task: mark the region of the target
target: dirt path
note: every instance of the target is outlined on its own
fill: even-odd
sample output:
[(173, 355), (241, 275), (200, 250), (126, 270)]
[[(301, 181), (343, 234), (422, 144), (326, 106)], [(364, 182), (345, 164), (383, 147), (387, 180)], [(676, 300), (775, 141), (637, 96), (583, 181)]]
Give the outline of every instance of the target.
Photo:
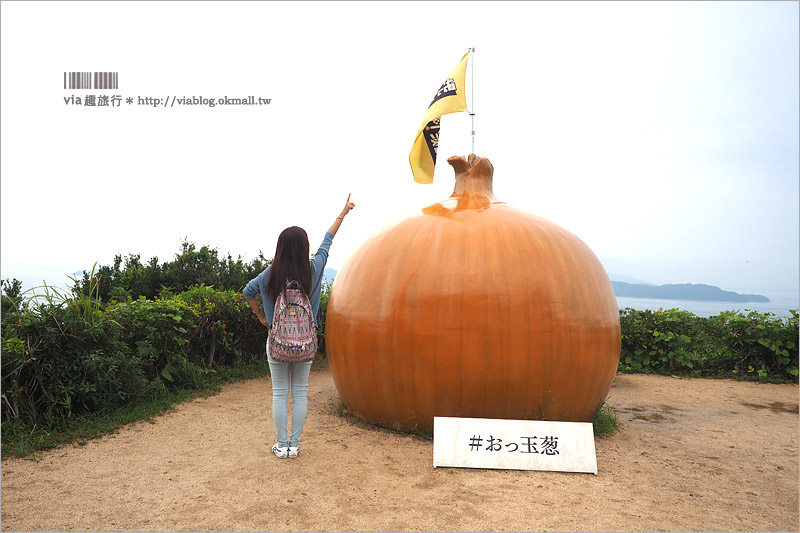
[(619, 376), (608, 400), (626, 426), (619, 434), (596, 441), (599, 475), (432, 468), (432, 442), (358, 426), (335, 415), (338, 398), (329, 370), (311, 373), (309, 414), (299, 458), (279, 460), (269, 452), (273, 439), (269, 409), (271, 394), (268, 378), (226, 386), (221, 394), (187, 403), (150, 423), (144, 422), (125, 427), (117, 434), (80, 446), (68, 446), (40, 455), (38, 461), (9, 459), (2, 462), (2, 531), (459, 531), (798, 531), (798, 387), (637, 375)]

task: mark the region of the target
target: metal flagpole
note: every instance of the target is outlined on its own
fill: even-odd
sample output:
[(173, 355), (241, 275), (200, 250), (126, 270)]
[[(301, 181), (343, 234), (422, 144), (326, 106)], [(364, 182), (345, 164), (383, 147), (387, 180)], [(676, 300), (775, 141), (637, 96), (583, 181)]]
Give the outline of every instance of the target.
[(474, 111), (474, 60), (475, 48), (473, 45), (470, 50), (471, 52), (471, 79), (472, 77), (471, 86), (472, 84), (471, 93), (471, 100), (472, 100), (470, 113), (472, 124), (472, 132), (471, 130), (472, 138), (472, 154), (476, 153), (475, 152), (475, 140)]

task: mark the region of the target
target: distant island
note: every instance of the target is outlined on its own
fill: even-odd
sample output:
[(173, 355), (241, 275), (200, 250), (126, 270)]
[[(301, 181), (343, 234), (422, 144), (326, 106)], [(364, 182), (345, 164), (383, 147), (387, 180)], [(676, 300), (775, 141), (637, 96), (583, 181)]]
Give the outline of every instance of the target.
[(704, 284), (670, 284), (657, 286), (653, 285), (635, 284), (617, 281), (610, 281), (616, 296), (653, 299), (736, 302), (756, 302), (763, 303), (770, 302), (770, 299), (762, 295), (752, 294), (741, 294), (736, 292), (723, 290), (718, 287)]

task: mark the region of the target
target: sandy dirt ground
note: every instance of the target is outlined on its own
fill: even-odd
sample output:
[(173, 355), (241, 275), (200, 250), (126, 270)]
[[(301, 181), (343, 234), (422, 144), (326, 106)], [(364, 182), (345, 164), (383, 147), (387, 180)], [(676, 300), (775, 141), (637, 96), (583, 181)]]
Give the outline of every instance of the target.
[(625, 425), (615, 436), (596, 440), (598, 475), (523, 471), (432, 468), (433, 442), (360, 425), (335, 414), (339, 399), (329, 369), (311, 374), (309, 414), (298, 459), (278, 459), (269, 452), (274, 440), (270, 411), (271, 395), (269, 378), (228, 385), (217, 395), (184, 403), (167, 414), (122, 428), (116, 435), (39, 454), (37, 460), (8, 458), (2, 462), (2, 531), (659, 531), (798, 531), (800, 511), (798, 496), (798, 386), (638, 375), (618, 376), (608, 401)]

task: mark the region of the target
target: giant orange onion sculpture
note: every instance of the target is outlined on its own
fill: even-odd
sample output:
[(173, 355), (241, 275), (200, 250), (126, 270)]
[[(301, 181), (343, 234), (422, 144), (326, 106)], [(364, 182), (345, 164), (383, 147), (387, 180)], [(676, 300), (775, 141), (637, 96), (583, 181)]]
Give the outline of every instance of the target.
[(589, 421), (608, 393), (618, 365), (621, 339), (618, 309), (609, 278), (593, 252), (575, 235), (544, 219), (519, 210), (497, 200), (492, 193), (493, 167), (489, 160), (472, 155), (447, 159), (457, 173), (453, 196), (371, 237), (351, 256), (335, 278), (327, 308), (326, 345), (334, 382), (346, 407), (378, 425), (403, 429), (432, 429), (434, 416), (579, 421)]

